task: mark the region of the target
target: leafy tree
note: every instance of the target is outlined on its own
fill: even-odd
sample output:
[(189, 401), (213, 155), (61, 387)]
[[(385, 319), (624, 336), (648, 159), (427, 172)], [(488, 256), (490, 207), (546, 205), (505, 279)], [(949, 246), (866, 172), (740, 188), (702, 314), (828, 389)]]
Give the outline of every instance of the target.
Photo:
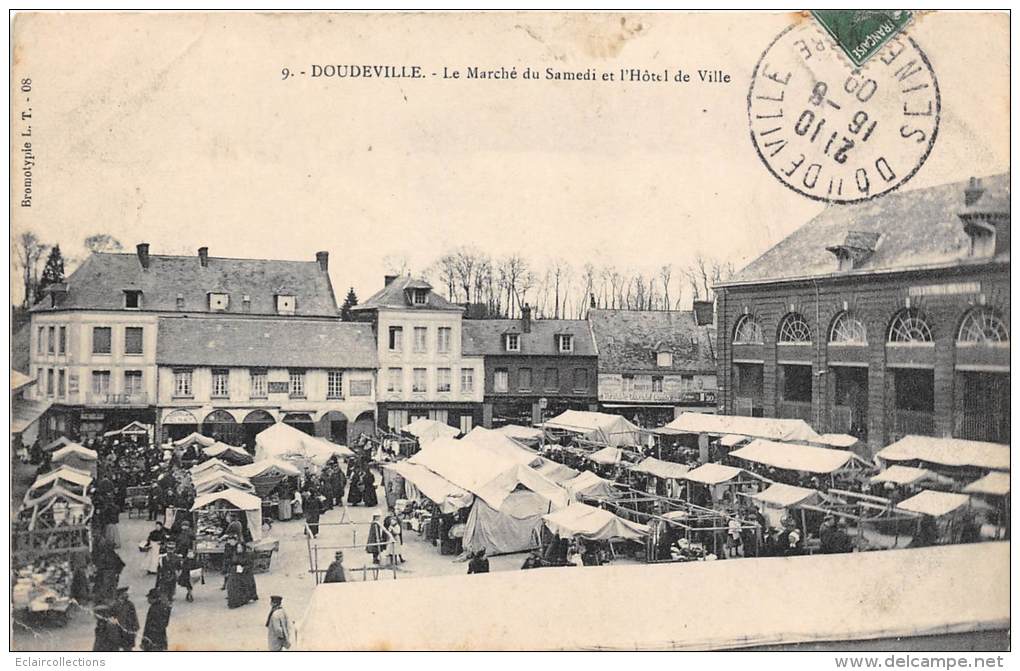
[(50, 285), (64, 282), (64, 260), (59, 245), (55, 245), (51, 249), (42, 272), (38, 285), (38, 291), (40, 295)]
[(102, 233), (87, 236), (84, 241), (84, 245), (87, 250), (92, 253), (111, 252), (118, 252), (123, 250), (123, 246), (120, 241), (108, 234)]
[(350, 309), (358, 304), (358, 298), (352, 286), (346, 296), (341, 307), (341, 321), (353, 321), (353, 315)]

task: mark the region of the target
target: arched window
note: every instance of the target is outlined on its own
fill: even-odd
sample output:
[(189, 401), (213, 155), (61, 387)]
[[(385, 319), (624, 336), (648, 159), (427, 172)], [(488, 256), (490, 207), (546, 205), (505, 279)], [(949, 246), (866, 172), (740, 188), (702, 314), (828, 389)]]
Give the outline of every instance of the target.
[(797, 313), (789, 313), (783, 320), (780, 325), (778, 340), (779, 343), (811, 343), (811, 331), (809, 326), (802, 316)]
[(1008, 327), (995, 310), (985, 307), (978, 307), (968, 311), (962, 321), (957, 340), (957, 344), (982, 344), (1009, 343)]
[(890, 324), (888, 340), (891, 343), (933, 343), (932, 331), (922, 313), (915, 309), (904, 309), (897, 313)]
[(743, 315), (738, 322), (734, 333), (733, 344), (737, 345), (748, 344), (763, 344), (763, 335), (761, 327), (755, 318), (750, 315)]
[(867, 345), (867, 331), (863, 322), (855, 317), (852, 313), (845, 311), (837, 316), (832, 325), (830, 332), (829, 342), (834, 344), (847, 345)]

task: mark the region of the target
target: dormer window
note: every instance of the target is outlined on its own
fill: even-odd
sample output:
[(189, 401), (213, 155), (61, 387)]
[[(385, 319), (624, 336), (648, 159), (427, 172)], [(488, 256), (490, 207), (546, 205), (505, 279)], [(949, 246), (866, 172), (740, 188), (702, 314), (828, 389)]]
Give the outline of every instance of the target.
[(185, 304), (183, 294), (178, 293), (176, 297), (176, 309), (180, 310), (184, 310)]
[(229, 293), (209, 292), (209, 311), (226, 311), (229, 306)]
[(966, 230), (970, 235), (970, 256), (979, 258), (994, 256), (996, 232), (995, 227), (982, 223), (972, 221)]
[(276, 310), (278, 314), (285, 315), (291, 315), (295, 314), (295, 309), (296, 301), (294, 295), (276, 295)]
[(505, 334), (505, 347), (507, 352), (520, 352), (520, 335), (515, 333)]
[(656, 353), (656, 366), (666, 368), (672, 367), (673, 363), (673, 356), (671, 351), (660, 351)]
[(861, 267), (873, 254), (877, 248), (880, 237), (879, 233), (860, 231), (848, 231), (843, 244), (825, 248), (837, 258), (837, 271), (842, 272), (850, 271)]
[(251, 300), (250, 295), (246, 294), (242, 296), (242, 311), (246, 313), (250, 313), (251, 309)]
[(560, 353), (569, 353), (573, 352), (573, 335), (569, 334), (559, 334), (556, 336), (557, 342), (557, 348)]
[(124, 305), (125, 309), (140, 309), (142, 300), (142, 292), (139, 290), (124, 290)]
[(412, 301), (414, 305), (426, 305), (428, 301), (428, 289), (413, 289), (411, 293), (412, 295)]

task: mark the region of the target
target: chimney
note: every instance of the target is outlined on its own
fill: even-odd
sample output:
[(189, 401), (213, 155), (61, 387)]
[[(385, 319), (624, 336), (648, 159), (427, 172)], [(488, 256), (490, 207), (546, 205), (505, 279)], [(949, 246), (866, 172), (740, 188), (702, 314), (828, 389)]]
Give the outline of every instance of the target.
[(389, 286), (392, 282), (396, 280), (398, 276), (396, 275), (385, 275), (384, 278), (384, 286)]
[(985, 190), (982, 186), (980, 179), (971, 176), (968, 187), (964, 190), (965, 200), (965, 206), (973, 206), (981, 197), (984, 194)]
[(529, 304), (525, 303), (521, 310), (522, 312), (521, 323), (522, 331), (525, 333), (531, 333), (531, 308)]
[(315, 256), (318, 264), (322, 272), (328, 272), (329, 252), (327, 251), (318, 251)]
[(702, 326), (711, 325), (714, 321), (714, 303), (711, 301), (693, 301), (693, 307), (697, 325)]
[(198, 256), (202, 267), (208, 267), (208, 247), (203, 246), (203, 247), (198, 248)]
[(150, 246), (149, 243), (139, 243), (136, 247), (138, 259), (143, 269), (149, 269), (149, 250)]

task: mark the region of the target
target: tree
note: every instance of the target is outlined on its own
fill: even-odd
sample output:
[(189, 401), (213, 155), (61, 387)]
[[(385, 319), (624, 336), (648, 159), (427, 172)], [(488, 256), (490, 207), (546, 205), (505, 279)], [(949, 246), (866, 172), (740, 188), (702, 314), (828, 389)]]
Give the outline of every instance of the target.
[(353, 287), (350, 287), (341, 307), (341, 321), (353, 321), (353, 316), (351, 308), (358, 304), (358, 298)]
[(38, 283), (38, 291), (40, 295), (49, 285), (64, 283), (64, 262), (59, 245), (55, 245), (51, 249), (42, 272), (42, 275)]
[(123, 250), (123, 246), (120, 241), (108, 234), (103, 233), (99, 233), (85, 237), (84, 244), (85, 248), (92, 253), (115, 252), (119, 252)]
[(16, 248), (17, 260), (22, 272), (24, 294), (22, 306), (28, 307), (35, 303), (37, 287), (39, 280), (39, 262), (47, 248), (32, 231), (25, 231), (19, 235), (16, 241)]

